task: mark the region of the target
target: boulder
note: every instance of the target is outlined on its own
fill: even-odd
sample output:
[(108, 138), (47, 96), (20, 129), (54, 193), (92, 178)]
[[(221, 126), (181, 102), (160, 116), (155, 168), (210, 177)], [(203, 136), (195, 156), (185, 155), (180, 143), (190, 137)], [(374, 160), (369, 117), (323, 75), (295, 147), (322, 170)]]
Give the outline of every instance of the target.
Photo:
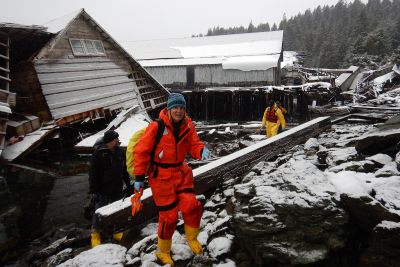
[(337, 205), (334, 196), (335, 188), (326, 183), (326, 175), (315, 166), (305, 159), (305, 155), (297, 154), (292, 159), (277, 168), (274, 172), (264, 175), (254, 175), (253, 179), (246, 179), (250, 182), (234, 186), (235, 196), (234, 225), (237, 236), (241, 243), (251, 255), (256, 264), (260, 265), (283, 266), (301, 264), (311, 264), (327, 259), (329, 254), (333, 251), (343, 248), (349, 235), (345, 230), (348, 223), (348, 217), (345, 211)]
[(372, 267), (379, 266), (386, 267), (399, 266), (400, 260), (400, 222), (384, 221), (374, 227), (372, 235), (368, 242), (367, 249), (361, 254), (360, 258), (359, 267)]

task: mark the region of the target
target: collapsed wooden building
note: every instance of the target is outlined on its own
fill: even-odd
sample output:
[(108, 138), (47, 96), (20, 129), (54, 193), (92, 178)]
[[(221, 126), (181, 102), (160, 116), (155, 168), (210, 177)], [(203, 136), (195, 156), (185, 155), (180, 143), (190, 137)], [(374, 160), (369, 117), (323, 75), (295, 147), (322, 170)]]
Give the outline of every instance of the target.
[[(6, 47), (8, 51), (1, 50), (0, 60), (6, 60), (10, 67), (0, 67), (0, 80), (7, 81), (0, 84), (2, 92), (9, 91), (16, 94), (16, 104), (9, 117), (10, 121), (21, 120), (21, 116), (29, 115), (39, 117), (40, 123), (47, 122), (59, 126), (114, 116), (122, 110), (137, 105), (142, 110), (152, 115), (158, 114), (158, 110), (165, 104), (168, 96), (168, 91), (160, 84), (117, 43), (85, 10), (81, 10), (55, 20), (43, 26), (28, 26), (6, 23), (0, 23), (0, 33), (8, 38), (0, 42), (2, 47)], [(7, 137), (14, 135), (16, 131), (12, 129), (15, 123), (8, 123)], [(7, 113), (7, 109), (1, 108), (0, 114)], [(10, 76), (2, 75), (4, 72)]]
[(212, 87), (251, 86), (280, 85), (280, 63), (282, 59), (282, 49), (283, 31), (266, 32), (250, 33), (200, 37), (143, 41), (130, 42), (125, 45), (128, 52), (160, 82), (165, 86), (174, 89), (188, 89)]

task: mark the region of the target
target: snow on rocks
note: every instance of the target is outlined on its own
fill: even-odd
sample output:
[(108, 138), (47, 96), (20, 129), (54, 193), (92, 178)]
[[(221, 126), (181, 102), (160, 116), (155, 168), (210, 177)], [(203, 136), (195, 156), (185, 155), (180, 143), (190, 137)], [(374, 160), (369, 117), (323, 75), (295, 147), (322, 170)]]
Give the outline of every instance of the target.
[[(322, 260), (329, 261), (329, 255), (332, 251), (345, 250), (350, 240), (356, 238), (349, 230), (352, 223), (348, 216), (353, 218), (358, 229), (369, 232), (378, 224), (383, 221), (399, 222), (399, 200), (400, 177), (393, 156), (379, 152), (379, 147), (375, 148), (378, 153), (366, 158), (355, 149), (358, 141), (368, 137), (374, 126), (368, 125), (360, 125), (352, 127), (348, 125), (333, 125), (332, 131), (322, 134), (316, 139), (309, 139), (301, 149), (296, 147), (273, 163), (260, 162), (246, 175), (241, 184), (235, 185), (235, 210), (233, 221), (238, 238), (250, 253), (257, 264), (274, 264), (274, 266), (315, 263)], [(397, 247), (387, 243), (389, 251), (400, 252)], [(367, 252), (362, 256), (371, 259), (377, 252)], [(363, 241), (374, 245), (374, 239)], [(343, 210), (339, 203), (343, 203), (347, 210)], [(389, 137), (393, 139), (392, 135), (382, 134)], [(374, 136), (380, 135), (374, 132)], [(317, 159), (313, 152), (317, 153)]]
[(232, 244), (232, 240), (234, 236), (230, 235), (225, 236), (227, 237), (218, 237), (212, 240), (211, 241), (208, 245), (207, 247), (209, 251), (210, 256), (216, 258), (226, 253), (230, 252), (230, 251)]
[[(360, 262), (360, 266), (366, 267), (365, 262), (374, 262), (376, 266), (384, 266), (380, 263), (396, 265), (399, 261), (400, 252), (397, 245), (400, 241), (400, 175), (398, 171), (400, 152), (389, 154), (385, 151), (364, 155), (354, 148), (374, 126), (364, 125), (333, 125), (331, 131), (320, 134), (317, 138), (310, 139), (303, 145), (296, 146), (273, 162), (258, 162), (245, 177), (232, 177), (226, 181), (210, 195), (199, 197), (205, 204), (198, 239), (203, 246), (204, 254), (195, 256), (191, 251), (184, 236), (182, 217), (180, 218), (173, 239), (171, 254), (177, 266), (264, 266), (269, 265), (279, 267), (311, 264), (315, 266), (322, 262), (334, 267), (338, 257), (343, 262)], [(66, 261), (63, 266), (159, 266), (154, 255), (157, 248), (157, 223), (151, 222), (140, 231), (140, 239), (127, 250), (119, 245), (105, 244), (80, 254), (73, 259)], [(361, 248), (366, 248), (358, 253), (348, 253)], [(71, 257), (71, 251), (62, 251), (66, 256)], [(359, 233), (363, 233), (364, 238), (359, 240)]]
[(74, 267), (79, 266), (81, 267), (90, 266), (118, 267), (119, 266), (123, 267), (125, 263), (125, 257), (127, 249), (126, 248), (116, 244), (105, 244), (94, 247), (95, 248), (85, 251), (81, 253), (74, 258), (67, 261), (57, 266), (60, 267)]

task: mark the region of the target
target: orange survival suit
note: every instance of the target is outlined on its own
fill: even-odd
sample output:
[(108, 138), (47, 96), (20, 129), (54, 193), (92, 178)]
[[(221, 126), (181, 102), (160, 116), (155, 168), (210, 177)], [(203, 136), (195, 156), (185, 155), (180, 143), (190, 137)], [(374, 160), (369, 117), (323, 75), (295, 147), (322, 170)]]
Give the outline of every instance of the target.
[[(184, 161), (188, 151), (193, 158), (201, 159), (201, 150), (205, 147), (200, 140), (191, 121), (188, 117), (184, 118), (179, 128), (179, 132), (176, 132), (174, 127), (169, 118), (167, 108), (160, 111), (159, 118), (165, 122), (165, 129), (162, 137), (155, 150), (154, 163), (150, 168), (148, 181), (151, 188), (154, 201), (159, 211), (158, 237), (162, 239), (170, 241), (174, 232), (178, 218), (178, 211), (182, 212), (185, 225), (194, 228), (199, 228), (202, 212), (202, 207), (200, 203), (196, 198), (194, 192), (194, 183), (192, 170)], [(135, 148), (134, 173), (137, 181), (144, 180), (145, 173), (150, 160), (150, 154), (155, 142), (155, 138), (157, 131), (157, 122), (152, 122), (146, 129)]]

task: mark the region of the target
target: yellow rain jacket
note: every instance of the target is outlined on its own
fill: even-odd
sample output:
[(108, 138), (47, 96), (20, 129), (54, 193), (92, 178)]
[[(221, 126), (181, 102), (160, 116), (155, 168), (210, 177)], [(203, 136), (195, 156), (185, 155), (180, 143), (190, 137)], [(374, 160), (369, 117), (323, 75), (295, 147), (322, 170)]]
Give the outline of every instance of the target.
[(281, 110), (280, 110), (275, 104), (270, 112), (270, 107), (266, 108), (266, 109), (263, 116), (262, 122), (262, 126), (266, 125), (266, 132), (267, 138), (277, 135), (279, 127), (279, 125), (281, 125), (283, 130), (286, 126), (286, 123), (283, 115)]

